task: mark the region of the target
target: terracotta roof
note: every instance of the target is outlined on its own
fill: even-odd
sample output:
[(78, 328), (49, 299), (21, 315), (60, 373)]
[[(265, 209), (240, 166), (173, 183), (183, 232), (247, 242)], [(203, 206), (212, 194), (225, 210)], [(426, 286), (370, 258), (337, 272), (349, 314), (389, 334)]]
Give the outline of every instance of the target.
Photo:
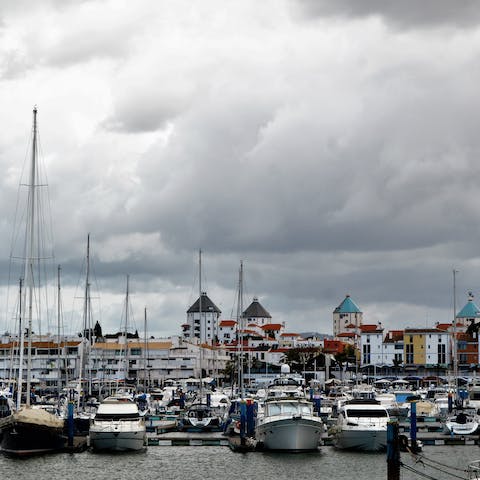
[[(125, 348), (125, 344), (114, 343), (104, 342), (98, 342), (93, 345), (93, 348), (101, 350), (120, 350)], [(158, 341), (150, 342), (150, 340), (147, 344), (147, 348), (150, 350), (157, 350), (168, 349), (172, 347), (172, 341)], [(128, 348), (144, 348), (146, 344), (142, 341), (136, 341), (132, 342), (128, 342)]]
[[(49, 341), (37, 341), (39, 342), (32, 341), (32, 347), (37, 348), (57, 348), (58, 344), (57, 342)], [(81, 343), (81, 339), (77, 341), (61, 341), (60, 344), (61, 347), (68, 346), (77, 346)], [(19, 341), (13, 341), (8, 343), (2, 344), (0, 342), (0, 348), (10, 348), (13, 346), (17, 347), (19, 345)], [(25, 342), (25, 348), (27, 345)]]
[(356, 328), (357, 326), (355, 324), (351, 323), (344, 328)]
[[(403, 341), (404, 334), (404, 330), (390, 330), (384, 338), (384, 343), (393, 343), (401, 341)], [(391, 336), (392, 338), (389, 337)]]
[(300, 337), (300, 334), (296, 333), (283, 333), (279, 336), (286, 336), (284, 337), (288, 336), (295, 337)]
[(221, 320), (219, 324), (220, 327), (232, 327), (236, 325), (238, 323), (234, 320)]
[(447, 330), (452, 327), (452, 323), (444, 323), (440, 324), (440, 323), (436, 325), (437, 329), (446, 331)]
[(281, 330), (282, 326), (281, 324), (267, 324), (260, 327), (264, 330), (277, 330), (277, 331)]
[(405, 328), (405, 333), (416, 333), (420, 334), (427, 333), (439, 333), (439, 329), (435, 328), (423, 328), (425, 329), (419, 328), (407, 328), (406, 330)]
[(383, 330), (384, 329), (375, 324), (367, 325), (364, 324), (359, 327), (362, 332), (382, 332)]
[(338, 334), (337, 337), (348, 338), (353, 338), (355, 337), (355, 333), (345, 332)]

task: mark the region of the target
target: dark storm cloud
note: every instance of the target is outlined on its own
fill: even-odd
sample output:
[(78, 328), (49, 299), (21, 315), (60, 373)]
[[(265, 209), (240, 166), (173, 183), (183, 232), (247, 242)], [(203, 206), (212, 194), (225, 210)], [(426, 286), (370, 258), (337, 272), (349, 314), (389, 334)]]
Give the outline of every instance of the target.
[[(245, 260), (246, 304), (257, 294), (266, 308), (292, 330), (331, 330), (331, 312), (349, 292), (371, 321), (386, 319), (399, 327), (424, 321), (424, 314), (449, 318), (451, 268), (459, 268), (463, 289), (476, 290), (480, 216), (478, 205), (480, 99), (477, 88), (480, 80), (478, 32), (470, 28), (479, 20), (471, 2), (414, 2), (340, 2), (252, 2), (225, 4), (177, 2), (125, 4), (118, 11), (101, 2), (53, 4), (33, 17), (21, 14), (22, 30), (6, 15), (1, 69), (16, 81), (0, 81), (5, 131), (0, 147), (3, 175), (2, 227), (9, 231), (7, 211), (14, 209), (12, 160), (23, 157), (18, 152), (25, 130), (15, 118), (18, 102), (39, 92), (51, 110), (41, 125), (49, 128), (46, 148), (56, 231), (56, 253), (67, 285), (81, 284), (87, 231), (91, 233), (93, 263), (101, 296), (105, 296), (105, 329), (117, 329), (127, 274), (131, 275), (137, 313), (148, 303), (156, 332), (177, 333), (190, 303), (195, 300), (196, 251), (204, 249), (204, 287), (226, 316), (233, 315), (239, 260)], [(317, 23), (292, 20), (292, 4), (308, 18), (327, 19), (319, 29)], [(378, 16), (395, 29), (368, 18)]]
[(292, 0), (292, 3), (299, 6), (307, 16), (358, 18), (363, 18), (373, 16), (378, 16), (394, 26), (401, 29), (441, 27), (443, 26), (459, 28), (477, 26), (480, 21), (480, 9), (477, 0), (424, 0), (420, 1), (414, 0), (364, 0), (360, 1), (354, 0)]

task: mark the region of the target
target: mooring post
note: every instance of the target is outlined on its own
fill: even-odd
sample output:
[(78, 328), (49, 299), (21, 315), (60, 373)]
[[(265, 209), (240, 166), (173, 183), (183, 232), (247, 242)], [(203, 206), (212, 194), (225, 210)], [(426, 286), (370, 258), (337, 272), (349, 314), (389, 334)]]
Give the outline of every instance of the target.
[(417, 425), (416, 404), (416, 400), (412, 400), (410, 403), (410, 432), (411, 444), (411, 448), (414, 453), (417, 453)]
[(70, 400), (68, 403), (67, 418), (68, 445), (69, 447), (73, 447), (74, 441), (73, 442), (74, 436), (74, 402)]
[(399, 429), (398, 422), (389, 422), (387, 426), (387, 480), (400, 480), (400, 462), (399, 439)]
[(253, 437), (254, 435), (255, 422), (254, 413), (254, 409), (255, 405), (253, 401), (249, 400), (247, 400), (246, 409), (246, 435), (249, 437)]
[(247, 409), (246, 402), (242, 400), (240, 403), (240, 433), (241, 445), (245, 445), (246, 441), (246, 429)]

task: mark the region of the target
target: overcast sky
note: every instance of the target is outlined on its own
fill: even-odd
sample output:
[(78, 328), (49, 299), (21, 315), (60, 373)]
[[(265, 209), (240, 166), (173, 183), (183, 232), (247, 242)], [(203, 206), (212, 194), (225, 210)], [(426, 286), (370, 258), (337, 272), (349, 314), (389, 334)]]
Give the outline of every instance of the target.
[(480, 294), (480, 95), (480, 6), (476, 0), (363, 0), (207, 0), (200, 2), (177, 0), (53, 0), (47, 1), (3, 0), (0, 12), (0, 106), (1, 226), (0, 257), (3, 329), (10, 329), (17, 280), (8, 273), (17, 197), (31, 131), (33, 105), (37, 105), (42, 158), (48, 178), (56, 262), (62, 265), (62, 300), (66, 330), (78, 332), (87, 234), (91, 234), (95, 313), (105, 332), (120, 330), (127, 273), (130, 277), (132, 326), (142, 332), (145, 306), (151, 335), (179, 334), (187, 309), (198, 297), (197, 250), (203, 249), (203, 286), (227, 319), (235, 315), (235, 294), (240, 259), (244, 261), (245, 307), (256, 296), (277, 322), (286, 321), (288, 331), (332, 332), (332, 312), (348, 292), (364, 313), (364, 323), (382, 322), (386, 328), (424, 327), (453, 318), (453, 269), (457, 269), (457, 307), (466, 303), (468, 290)]

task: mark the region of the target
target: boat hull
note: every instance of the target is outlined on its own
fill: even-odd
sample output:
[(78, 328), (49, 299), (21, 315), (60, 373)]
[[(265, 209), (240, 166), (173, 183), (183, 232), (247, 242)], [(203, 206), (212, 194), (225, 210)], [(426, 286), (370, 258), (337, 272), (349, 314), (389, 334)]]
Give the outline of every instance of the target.
[(371, 451), (373, 452), (386, 450), (387, 444), (387, 433), (386, 429), (378, 430), (342, 429), (336, 432), (334, 440), (334, 444), (335, 448), (364, 451)]
[(272, 450), (295, 451), (312, 451), (318, 449), (323, 429), (323, 424), (320, 419), (316, 420), (298, 417), (284, 419), (260, 422), (257, 425), (255, 435), (257, 440), (264, 449)]
[(62, 451), (66, 445), (66, 437), (63, 433), (62, 429), (26, 423), (12, 421), (7, 424), (0, 427), (0, 450), (4, 453), (15, 456), (29, 456)]
[(90, 429), (89, 437), (90, 447), (96, 451), (116, 451), (120, 452), (125, 451), (137, 451), (141, 450), (145, 447), (146, 441), (145, 432), (139, 431), (122, 432), (108, 431), (97, 431)]

